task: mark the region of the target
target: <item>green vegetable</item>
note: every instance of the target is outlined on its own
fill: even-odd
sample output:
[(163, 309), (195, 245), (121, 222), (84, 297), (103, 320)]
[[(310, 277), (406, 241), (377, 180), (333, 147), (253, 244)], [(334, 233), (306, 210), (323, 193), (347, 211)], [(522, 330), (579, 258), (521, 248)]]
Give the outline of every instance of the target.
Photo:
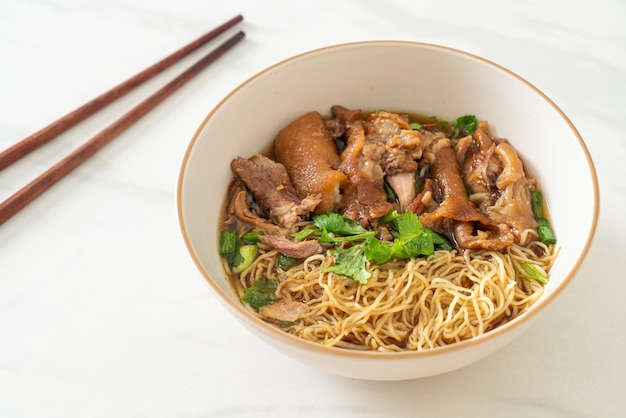
[(307, 228), (298, 232), (291, 234), (292, 237), (298, 240), (302, 240), (313, 234), (320, 231), (319, 230), (318, 228)]
[(430, 175), (431, 170), (429, 165), (425, 165), (421, 167), (417, 173), (416, 177), (415, 190), (416, 194), (418, 194), (422, 192), (426, 183), (426, 179), (432, 176)]
[(231, 255), (237, 250), (238, 244), (239, 239), (236, 231), (226, 229), (228, 230), (222, 230), (220, 234), (219, 245), (219, 252), (220, 256), (226, 256)]
[(285, 271), (288, 270), (296, 265), (298, 261), (296, 258), (291, 257), (283, 255), (280, 255), (278, 258), (277, 263), (279, 267), (280, 268)]
[(375, 231), (369, 231), (359, 234), (343, 236), (331, 236), (326, 229), (322, 229), (321, 235), (317, 242), (324, 243), (335, 243), (351, 241), (359, 241), (367, 239), (367, 238), (375, 236), (378, 233)]
[(449, 241), (446, 238), (439, 234), (431, 230), (434, 246), (436, 250), (440, 250), (451, 251), (453, 248)]
[(343, 216), (337, 213), (329, 212), (328, 213), (314, 216), (312, 220), (313, 223), (320, 231), (326, 228), (327, 232), (342, 235), (353, 235), (368, 232), (366, 229), (352, 219)]
[(231, 271), (234, 273), (239, 273), (243, 271), (249, 267), (255, 259), (258, 252), (258, 247), (254, 244), (250, 244), (246, 245), (242, 245), (239, 249), (234, 255), (231, 262)]
[(547, 244), (555, 244), (557, 240), (554, 232), (549, 221), (544, 217), (543, 201), (543, 197), (541, 191), (534, 191), (531, 196), (532, 204), (532, 209), (536, 220), (538, 225), (537, 230), (541, 241)]
[(539, 237), (541, 241), (547, 244), (555, 244), (557, 240), (556, 241), (556, 236), (548, 220), (544, 218), (539, 218), (536, 220), (538, 224), (538, 231)]
[(418, 217), (415, 213), (409, 211), (402, 214), (395, 218), (393, 222), (399, 232), (399, 236), (401, 240), (409, 240), (421, 233), (424, 229)]
[(379, 265), (382, 265), (386, 263), (391, 260), (393, 252), (391, 246), (386, 242), (381, 241), (375, 238), (369, 238), (365, 243), (364, 250), (364, 254), (366, 259), (374, 262)]
[(432, 255), (436, 249), (452, 250), (452, 246), (444, 237), (425, 227), (421, 223), (418, 216), (412, 212), (407, 212), (396, 217), (392, 222), (398, 231), (398, 236), (391, 245), (391, 258), (400, 259), (404, 259), (412, 257)]
[(433, 120), (433, 121), (436, 125), (438, 130), (444, 132), (450, 127), (450, 123), (447, 121), (439, 120), (434, 116), (432, 116)]
[(477, 119), (475, 115), (466, 115), (460, 117), (456, 119), (452, 125), (452, 136), (457, 137), (464, 137), (470, 135), (474, 133), (478, 125)]
[[(365, 236), (365, 242), (353, 246), (347, 249), (338, 249), (334, 251), (336, 258), (334, 265), (324, 270), (334, 272), (351, 278), (360, 283), (366, 283), (371, 274), (365, 268), (367, 260), (382, 265), (393, 259), (407, 259), (413, 257), (432, 255), (436, 249), (452, 250), (452, 246), (444, 237), (423, 226), (414, 212), (407, 212), (401, 215), (393, 210), (386, 217), (389, 224), (395, 228), (397, 237), (392, 243), (378, 240), (373, 234), (364, 233), (348, 237), (348, 239), (357, 237), (362, 240)], [(324, 230), (321, 237), (324, 238)], [(338, 241), (342, 238), (334, 238)]]
[(549, 280), (536, 266), (529, 263), (523, 263), (520, 265), (524, 271), (523, 273), (518, 272), (517, 275), (520, 277), (524, 278), (538, 281), (543, 284), (547, 284)]
[(421, 129), (422, 125), (418, 122), (412, 122), (408, 125), (414, 130), (418, 130)]
[(226, 257), (229, 267), (233, 273), (239, 273), (249, 267), (256, 257), (258, 250), (257, 244), (248, 244), (244, 245), (242, 241), (253, 242), (258, 242), (258, 236), (263, 233), (258, 231), (245, 234), (241, 239), (235, 230), (224, 230), (220, 232), (219, 255)]
[(544, 217), (543, 210), (543, 199), (542, 192), (538, 191), (534, 191), (531, 196), (532, 200), (532, 208), (535, 218), (542, 218)]
[(278, 299), (275, 294), (276, 289), (279, 281), (278, 279), (269, 279), (264, 277), (254, 282), (250, 287), (245, 289), (241, 297), (241, 301), (248, 303), (257, 313), (261, 307), (272, 304), (278, 301)]
[(259, 242), (259, 236), (264, 234), (264, 232), (262, 231), (250, 231), (242, 236), (242, 240), (245, 242)]
[(368, 279), (371, 277), (371, 273), (366, 270), (366, 259), (363, 248), (365, 243), (362, 243), (346, 249), (336, 249), (333, 253), (336, 257), (334, 265), (323, 269), (324, 272), (331, 272), (351, 278), (361, 284), (366, 284)]
[(380, 220), (384, 223), (390, 223), (398, 217), (400, 216), (400, 215), (395, 208), (393, 209), (392, 209)]
[(412, 257), (427, 256), (434, 254), (434, 244), (429, 233), (425, 231), (419, 235), (407, 240), (399, 239), (395, 239), (391, 246), (392, 250), (392, 258), (399, 259), (407, 259)]
[(394, 190), (391, 186), (387, 181), (386, 178), (383, 182), (383, 188), (387, 197), (388, 202), (397, 202), (398, 199)]

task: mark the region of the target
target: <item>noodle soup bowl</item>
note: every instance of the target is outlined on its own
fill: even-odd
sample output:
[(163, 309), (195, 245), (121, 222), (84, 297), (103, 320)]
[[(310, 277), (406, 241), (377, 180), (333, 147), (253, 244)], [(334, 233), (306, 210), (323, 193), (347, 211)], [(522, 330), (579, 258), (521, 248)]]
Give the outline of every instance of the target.
[[(243, 83), (223, 99), (202, 122), (190, 142), (180, 171), (177, 195), (179, 222), (188, 251), (204, 279), (226, 310), (263, 341), (293, 359), (333, 374), (365, 380), (401, 380), (425, 377), (455, 370), (482, 359), (515, 339), (542, 315), (575, 276), (589, 249), (596, 227), (598, 212), (598, 184), (590, 154), (576, 129), (556, 104), (530, 83), (503, 67), (468, 53), (436, 45), (397, 41), (373, 41), (332, 46), (304, 53), (271, 66)], [(335, 103), (352, 109), (404, 111), (436, 116), (447, 121), (468, 113), (488, 121), (493, 135), (507, 138), (516, 148), (526, 167), (541, 185), (557, 237), (558, 254), (543, 295), (532, 307), (511, 321), (477, 337), (445, 346), (425, 350), (396, 352), (362, 351), (327, 346), (299, 339), (260, 319), (241, 303), (224, 271), (218, 251), (218, 231), (227, 188), (233, 176), (229, 163), (237, 156), (247, 157), (267, 149), (279, 130), (302, 114), (314, 109), (327, 116)]]

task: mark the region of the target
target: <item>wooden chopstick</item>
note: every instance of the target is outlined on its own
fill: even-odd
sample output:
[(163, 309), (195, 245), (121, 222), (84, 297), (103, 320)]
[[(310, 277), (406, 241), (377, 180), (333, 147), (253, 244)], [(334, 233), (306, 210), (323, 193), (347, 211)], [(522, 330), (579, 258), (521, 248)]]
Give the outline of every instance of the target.
[(6, 221), (58, 181), (89, 158), (149, 111), (155, 107), (179, 88), (235, 45), (245, 36), (243, 31), (239, 31), (211, 52), (145, 100), (136, 106), (63, 159), (0, 204), (0, 225)]
[(0, 153), (0, 171), (26, 155), (77, 124), (144, 82), (148, 80), (223, 33), (244, 19), (240, 14), (231, 19), (171, 54), (120, 84), (105, 92), (71, 112)]

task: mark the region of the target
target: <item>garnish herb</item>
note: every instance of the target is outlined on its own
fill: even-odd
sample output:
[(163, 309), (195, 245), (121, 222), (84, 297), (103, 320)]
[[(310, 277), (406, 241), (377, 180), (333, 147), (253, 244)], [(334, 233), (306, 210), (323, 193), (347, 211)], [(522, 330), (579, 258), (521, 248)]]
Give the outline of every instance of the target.
[(298, 262), (299, 261), (295, 258), (287, 256), (281, 254), (278, 258), (277, 263), (279, 268), (280, 268), (285, 271), (289, 270), (290, 269), (295, 266)]
[(416, 174), (415, 193), (418, 194), (422, 192), (424, 188), (426, 181), (427, 178), (431, 176), (430, 174), (431, 170), (429, 165), (425, 165), (421, 167), (420, 168)]
[(368, 279), (371, 277), (371, 273), (366, 269), (366, 259), (363, 248), (365, 244), (361, 243), (346, 249), (338, 249), (332, 252), (336, 255), (335, 265), (323, 269), (324, 272), (331, 272), (351, 278), (361, 284), (366, 284)]
[(370, 238), (365, 242), (364, 251), (365, 256), (367, 260), (374, 262), (379, 265), (383, 265), (392, 259), (392, 255), (393, 251), (390, 245), (375, 238)]
[(536, 220), (538, 225), (538, 231), (539, 237), (541, 241), (547, 244), (555, 244), (557, 240), (556, 241), (556, 236), (548, 220), (544, 218), (540, 218)]
[(413, 130), (417, 130), (421, 129), (422, 125), (418, 122), (413, 122), (409, 123), (409, 125)]
[(263, 231), (251, 231), (247, 233), (246, 233), (242, 236), (242, 240), (245, 242), (259, 242), (259, 238), (257, 238), (261, 235), (265, 235)]
[(438, 250), (451, 251), (453, 248), (449, 241), (443, 236), (431, 230), (433, 242), (434, 244), (435, 250)]
[(396, 209), (392, 209), (380, 220), (384, 223), (390, 223), (394, 220), (400, 216)]
[(391, 186), (387, 181), (386, 178), (383, 182), (383, 188), (387, 197), (388, 201), (393, 202), (397, 202), (397, 197), (395, 192)]
[(520, 265), (525, 272), (517, 272), (518, 277), (534, 280), (538, 281), (543, 284), (547, 284), (549, 280), (548, 277), (543, 274), (535, 265), (525, 262)]
[(555, 244), (557, 240), (554, 232), (549, 221), (544, 217), (543, 201), (543, 197), (541, 191), (534, 191), (531, 196), (533, 212), (538, 225), (538, 228), (537, 228), (540, 240), (547, 244)]
[(378, 233), (375, 231), (370, 231), (359, 234), (342, 236), (331, 236), (326, 229), (322, 229), (320, 239), (319, 237), (318, 242), (323, 243), (335, 243), (351, 241), (361, 241), (374, 236)]
[(261, 307), (272, 304), (278, 301), (275, 293), (279, 279), (270, 279), (263, 277), (256, 281), (249, 287), (244, 290), (241, 299), (244, 302), (248, 303), (257, 313)]
[[(255, 258), (258, 252), (258, 248), (256, 244), (248, 244), (244, 245), (242, 239), (237, 234), (236, 230), (222, 230), (220, 234), (219, 247), (219, 254), (225, 257), (232, 272), (235, 273), (240, 273), (251, 265)], [(243, 240), (252, 242), (252, 237), (246, 238), (245, 234)], [(258, 240), (258, 235), (256, 235), (256, 239)]]
[(392, 259), (407, 259), (413, 257), (432, 255), (436, 249), (452, 250), (452, 246), (444, 237), (423, 226), (415, 213), (411, 212), (400, 214), (393, 210), (384, 218), (390, 227), (394, 228), (397, 236), (392, 243), (378, 240), (374, 235), (365, 233), (351, 236), (366, 240), (362, 243), (357, 244), (345, 249), (337, 249), (332, 252), (336, 256), (335, 265), (324, 270), (349, 277), (360, 283), (365, 284), (371, 275), (366, 269), (367, 260), (380, 265), (384, 264)]
[(543, 218), (543, 199), (542, 192), (538, 191), (534, 191), (531, 195), (532, 203), (532, 208), (535, 218)]
[(232, 230), (222, 230), (220, 234), (219, 245), (219, 252), (220, 256), (229, 256), (233, 254), (237, 250), (238, 244), (238, 237), (236, 231)]
[(291, 236), (297, 240), (302, 240), (315, 233), (319, 232), (319, 229), (315, 227), (316, 228), (307, 228), (295, 233), (291, 234)]
[(352, 219), (343, 216), (337, 213), (329, 212), (328, 213), (314, 216), (312, 220), (313, 223), (320, 231), (326, 228), (327, 232), (342, 235), (353, 235), (368, 232), (366, 229)]
[(471, 135), (474, 133), (478, 125), (477, 119), (475, 115), (466, 115), (458, 118), (453, 122), (452, 127), (452, 136), (459, 138)]
[(398, 231), (398, 236), (391, 245), (392, 251), (391, 258), (400, 259), (404, 259), (413, 257), (434, 255), (434, 251), (440, 249), (451, 250), (452, 246), (444, 237), (436, 233), (429, 228), (423, 226), (420, 221), (418, 216), (412, 212), (407, 212), (396, 217), (392, 223)]
[(249, 267), (252, 263), (256, 257), (258, 252), (258, 247), (254, 244), (249, 244), (245, 245), (242, 245), (232, 258), (231, 265), (231, 271), (234, 273), (239, 273), (243, 271)]

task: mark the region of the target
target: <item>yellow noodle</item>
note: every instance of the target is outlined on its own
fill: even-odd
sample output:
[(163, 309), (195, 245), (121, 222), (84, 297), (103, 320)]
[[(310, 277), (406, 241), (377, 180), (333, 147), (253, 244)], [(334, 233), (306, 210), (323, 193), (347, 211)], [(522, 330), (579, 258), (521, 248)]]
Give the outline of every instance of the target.
[(532, 248), (515, 244), (503, 252), (479, 250), (451, 251), (437, 251), (432, 257), (390, 262), (382, 266), (369, 265), (368, 270), (373, 274), (366, 284), (362, 285), (346, 277), (321, 271), (335, 261), (330, 257), (315, 254), (287, 272), (277, 269), (278, 252), (261, 249), (259, 256), (249, 268), (240, 275), (240, 284), (245, 288), (261, 277), (279, 277), (280, 283), (276, 292), (278, 297), (307, 304), (310, 312), (282, 330), (310, 341), (351, 349), (388, 351), (423, 350), (451, 344), (481, 335), (525, 312), (543, 294), (543, 284), (515, 276), (517, 271), (522, 271), (521, 263), (530, 262), (547, 275), (556, 257), (554, 247), (533, 241), (543, 256), (538, 256)]

